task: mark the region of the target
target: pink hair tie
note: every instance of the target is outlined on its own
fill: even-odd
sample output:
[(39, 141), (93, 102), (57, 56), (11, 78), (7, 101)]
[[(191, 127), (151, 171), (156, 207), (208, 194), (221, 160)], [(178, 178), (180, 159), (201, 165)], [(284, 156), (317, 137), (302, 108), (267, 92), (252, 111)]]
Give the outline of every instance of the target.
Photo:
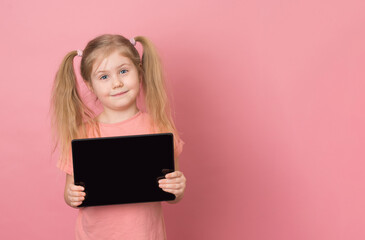
[(131, 38), (130, 41), (133, 46), (137, 45), (136, 44), (136, 42), (134, 38)]
[(77, 50), (77, 56), (82, 57), (83, 53), (83, 51), (81, 50)]

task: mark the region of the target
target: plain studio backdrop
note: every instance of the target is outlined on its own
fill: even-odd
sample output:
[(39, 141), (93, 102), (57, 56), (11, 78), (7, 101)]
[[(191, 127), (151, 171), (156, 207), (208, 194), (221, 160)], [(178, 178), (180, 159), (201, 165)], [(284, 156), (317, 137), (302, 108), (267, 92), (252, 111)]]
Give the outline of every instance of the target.
[[(129, 38), (139, 35), (148, 36), (159, 49), (164, 65), (177, 125), (185, 144), (180, 160), (181, 169), (188, 179), (185, 198), (177, 205), (163, 204), (168, 238), (176, 240), (196, 239), (303, 240), (365, 240), (365, 148), (364, 143), (365, 127), (365, 1), (302, 0), (294, 1), (289, 0), (205, 1), (199, 0), (171, 1), (164, 0), (150, 1), (91, 1), (1, 0), (0, 5), (1, 53), (0, 106), (1, 110), (0, 139), (0, 182), (1, 186), (0, 211), (0, 239), (73, 239), (77, 211), (67, 206), (63, 201), (64, 174), (55, 167), (57, 156), (52, 155), (49, 110), (51, 88), (56, 71), (66, 53), (72, 50), (83, 49), (89, 40), (103, 33), (121, 34)], [(79, 68), (79, 59), (74, 65)]]

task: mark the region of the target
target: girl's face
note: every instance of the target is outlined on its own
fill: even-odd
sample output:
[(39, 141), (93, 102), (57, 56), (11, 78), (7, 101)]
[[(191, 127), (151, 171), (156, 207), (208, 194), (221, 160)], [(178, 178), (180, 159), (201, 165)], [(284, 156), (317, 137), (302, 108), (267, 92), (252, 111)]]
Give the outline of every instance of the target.
[(110, 55), (103, 59), (98, 59), (94, 65), (91, 75), (91, 85), (88, 85), (91, 91), (93, 91), (102, 104), (105, 110), (120, 111), (136, 108), (136, 101), (140, 88), (140, 79), (137, 68), (129, 58), (121, 55), (119, 51), (113, 51)]

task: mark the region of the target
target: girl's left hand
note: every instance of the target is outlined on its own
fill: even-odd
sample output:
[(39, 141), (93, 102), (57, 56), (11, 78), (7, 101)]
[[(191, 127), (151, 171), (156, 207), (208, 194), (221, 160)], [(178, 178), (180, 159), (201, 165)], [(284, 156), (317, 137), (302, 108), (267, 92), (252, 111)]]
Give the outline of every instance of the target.
[(176, 199), (180, 199), (183, 195), (186, 187), (186, 179), (183, 173), (179, 171), (176, 171), (165, 175), (165, 179), (163, 179), (159, 180), (159, 187), (163, 189), (165, 191), (174, 194), (176, 197)]

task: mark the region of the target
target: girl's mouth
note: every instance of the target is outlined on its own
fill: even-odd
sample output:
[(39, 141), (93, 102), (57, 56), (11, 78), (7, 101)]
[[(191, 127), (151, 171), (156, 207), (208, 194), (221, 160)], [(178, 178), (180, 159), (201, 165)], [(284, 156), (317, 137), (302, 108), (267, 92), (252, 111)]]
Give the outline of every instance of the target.
[(125, 91), (123, 92), (122, 92), (112, 95), (113, 96), (120, 96), (128, 92), (129, 91)]

